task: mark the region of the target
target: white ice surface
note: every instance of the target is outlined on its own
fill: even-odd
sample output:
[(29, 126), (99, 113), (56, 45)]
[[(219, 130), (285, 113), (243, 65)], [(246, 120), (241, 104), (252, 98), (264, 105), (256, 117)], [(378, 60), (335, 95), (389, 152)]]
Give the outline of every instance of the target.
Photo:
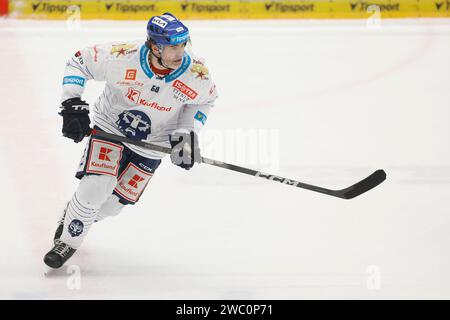
[[(57, 115), (63, 69), (67, 58), (83, 46), (109, 41), (138, 39), (145, 36), (145, 22), (82, 22), (80, 30), (68, 30), (65, 22), (2, 20), (0, 24), (0, 93), (1, 109), (0, 162), (1, 168), (0, 299), (112, 299), (333, 299), (450, 298), (450, 20), (400, 20), (382, 21), (381, 29), (367, 28), (365, 21), (189, 21), (195, 52), (205, 56), (218, 86), (220, 96), (203, 132), (205, 155), (256, 168), (267, 166), (268, 171), (309, 183), (337, 188), (351, 184), (379, 168), (386, 169), (389, 178), (381, 186), (353, 200), (347, 201), (204, 165), (185, 172), (164, 161), (137, 205), (128, 208), (119, 216), (94, 225), (82, 246), (64, 268), (44, 277), (43, 255), (48, 251), (56, 224), (65, 202), (70, 198), (78, 183), (73, 175), (81, 155), (83, 144), (75, 144), (61, 136), (61, 117)], [(257, 140), (247, 144), (252, 151), (266, 153), (255, 162), (243, 157), (231, 141), (238, 130), (246, 134), (262, 133)], [(85, 97), (91, 104), (102, 89), (102, 83), (89, 83)], [(76, 265), (81, 271), (81, 288), (71, 290), (73, 275), (67, 273)]]

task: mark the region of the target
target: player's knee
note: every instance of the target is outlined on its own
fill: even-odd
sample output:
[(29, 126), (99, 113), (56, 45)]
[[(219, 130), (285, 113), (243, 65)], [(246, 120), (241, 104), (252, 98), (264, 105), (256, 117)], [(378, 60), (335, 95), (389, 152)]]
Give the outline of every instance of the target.
[(104, 175), (85, 175), (81, 180), (76, 192), (77, 199), (85, 206), (91, 208), (100, 208), (102, 204), (106, 201), (111, 194), (114, 188), (117, 181), (115, 177)]
[(113, 194), (103, 203), (103, 204), (100, 209), (97, 216), (97, 220), (101, 220), (107, 217), (114, 216), (118, 215), (122, 210), (125, 206), (125, 205), (119, 202), (120, 198)]

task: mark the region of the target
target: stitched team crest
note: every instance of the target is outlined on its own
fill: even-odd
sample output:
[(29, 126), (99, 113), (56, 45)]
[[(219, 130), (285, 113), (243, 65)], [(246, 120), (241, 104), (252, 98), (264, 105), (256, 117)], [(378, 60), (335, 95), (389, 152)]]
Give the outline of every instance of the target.
[(147, 114), (141, 111), (133, 110), (128, 110), (121, 113), (116, 123), (121, 131), (128, 137), (135, 140), (146, 140), (148, 136), (151, 132), (151, 121)]

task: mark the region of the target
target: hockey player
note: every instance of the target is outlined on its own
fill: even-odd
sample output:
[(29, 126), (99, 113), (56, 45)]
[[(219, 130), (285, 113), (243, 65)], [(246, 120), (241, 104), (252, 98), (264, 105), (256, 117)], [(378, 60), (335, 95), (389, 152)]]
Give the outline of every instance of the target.
[[(76, 176), (81, 179), (58, 224), (53, 247), (44, 257), (44, 263), (53, 268), (60, 268), (78, 249), (93, 223), (106, 217), (116, 215), (127, 205), (132, 205), (136, 203), (158, 167), (165, 154), (129, 144), (101, 138), (91, 133), (90, 113), (93, 115), (93, 125), (95, 129), (172, 148), (171, 160), (176, 165), (189, 171), (200, 158), (197, 133), (204, 125), (210, 110), (217, 96), (215, 86), (202, 59), (185, 50), (190, 38), (188, 28), (171, 13), (151, 17), (147, 26), (147, 40), (97, 45), (78, 51), (67, 63), (63, 80), (63, 90), (60, 114), (63, 118), (62, 134), (78, 143), (89, 136)], [(92, 108), (81, 99), (87, 80), (106, 81), (104, 89)]]

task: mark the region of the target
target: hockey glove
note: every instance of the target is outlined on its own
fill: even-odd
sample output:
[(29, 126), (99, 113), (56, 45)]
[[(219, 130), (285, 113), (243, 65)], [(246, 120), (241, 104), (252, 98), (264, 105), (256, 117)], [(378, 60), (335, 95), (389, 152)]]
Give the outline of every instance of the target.
[(195, 162), (201, 163), (201, 159), (200, 150), (198, 144), (198, 138), (197, 134), (193, 131), (189, 131), (185, 129), (176, 129), (169, 137), (172, 148), (171, 159), (172, 163), (178, 166), (187, 170), (191, 169)]
[(63, 125), (62, 132), (63, 136), (69, 138), (73, 140), (77, 143), (83, 140), (84, 137), (89, 135), (91, 131), (90, 125), (89, 110), (89, 105), (84, 101), (79, 98), (71, 98), (62, 102), (62, 110), (59, 114), (63, 117)]

